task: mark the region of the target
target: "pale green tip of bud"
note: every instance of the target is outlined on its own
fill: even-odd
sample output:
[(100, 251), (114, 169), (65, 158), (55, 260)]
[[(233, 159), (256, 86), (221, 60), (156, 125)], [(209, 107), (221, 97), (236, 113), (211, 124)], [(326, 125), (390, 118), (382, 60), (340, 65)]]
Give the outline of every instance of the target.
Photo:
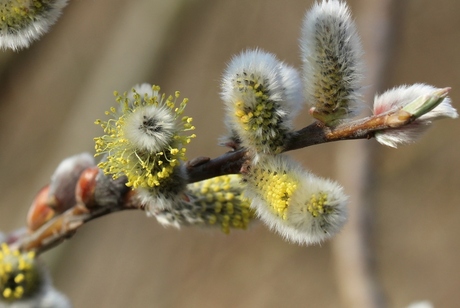
[(439, 89), (434, 91), (430, 94), (419, 97), (407, 105), (401, 110), (403, 110), (411, 114), (414, 118), (418, 118), (423, 115), (429, 112), (435, 108), (447, 97), (448, 93), (452, 88), (446, 87), (448, 88)]

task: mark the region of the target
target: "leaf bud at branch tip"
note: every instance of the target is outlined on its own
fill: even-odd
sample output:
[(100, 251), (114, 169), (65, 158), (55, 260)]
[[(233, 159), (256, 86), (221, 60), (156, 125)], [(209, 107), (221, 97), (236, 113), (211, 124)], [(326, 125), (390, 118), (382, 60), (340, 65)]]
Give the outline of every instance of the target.
[[(374, 101), (374, 115), (380, 115), (394, 112), (394, 115), (390, 115), (388, 124), (394, 128), (382, 130), (375, 133), (375, 137), (378, 142), (385, 145), (396, 148), (400, 144), (405, 144), (415, 142), (427, 129), (431, 125), (433, 120), (444, 118), (458, 118), (457, 110), (451, 105), (451, 101), (448, 95), (450, 88), (445, 88), (439, 89), (429, 85), (423, 84), (415, 84), (410, 86), (400, 86), (387, 91), (380, 95), (376, 95)], [(407, 125), (401, 126), (401, 122), (404, 122), (409, 115), (413, 121)]]
[(446, 97), (451, 88), (446, 88), (442, 89), (436, 90), (431, 93), (427, 95), (422, 96), (416, 99), (412, 102), (405, 106), (402, 110), (409, 112), (414, 118), (418, 118), (432, 110), (440, 104)]

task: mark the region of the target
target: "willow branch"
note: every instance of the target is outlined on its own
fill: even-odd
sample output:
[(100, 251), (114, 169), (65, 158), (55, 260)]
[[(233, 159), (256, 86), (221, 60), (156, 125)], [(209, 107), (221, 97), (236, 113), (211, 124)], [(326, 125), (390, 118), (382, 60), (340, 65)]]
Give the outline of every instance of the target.
[[(102, 198), (98, 199), (94, 193), (95, 187), (89, 202), (78, 202), (74, 206), (53, 218), (35, 231), (22, 235), (13, 243), (13, 247), (25, 251), (34, 251), (41, 253), (61, 243), (74, 235), (79, 228), (86, 223), (97, 218), (116, 212), (135, 209), (144, 210), (143, 206), (135, 196), (135, 191), (126, 190), (126, 186), (121, 187), (119, 181), (114, 181), (110, 177), (106, 177), (101, 185), (103, 189), (111, 192), (107, 183), (112, 183), (111, 189), (124, 190), (120, 193), (120, 198), (115, 198), (119, 201), (108, 204)], [(333, 128), (324, 126), (319, 121), (291, 134), (284, 150), (289, 151), (319, 144), (342, 140), (367, 139), (373, 138), (376, 131), (401, 127), (410, 123), (414, 120), (408, 113), (402, 110), (398, 110), (389, 113), (365, 118), (354, 121), (347, 122)], [(244, 149), (238, 149), (224, 154), (216, 158), (199, 157), (186, 163), (185, 167), (190, 183), (207, 179), (222, 175), (239, 173), (242, 166), (249, 157), (249, 153)]]

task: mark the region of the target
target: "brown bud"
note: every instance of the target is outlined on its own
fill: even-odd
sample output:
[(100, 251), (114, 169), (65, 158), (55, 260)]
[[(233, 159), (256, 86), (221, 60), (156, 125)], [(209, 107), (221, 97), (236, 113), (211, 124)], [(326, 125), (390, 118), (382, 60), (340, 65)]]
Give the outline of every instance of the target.
[(83, 203), (87, 208), (94, 206), (95, 198), (94, 196), (96, 188), (96, 179), (99, 172), (99, 167), (91, 167), (93, 168), (88, 168), (83, 171), (80, 176), (76, 185), (75, 191), (75, 195), (77, 203)]
[(82, 172), (88, 168), (95, 166), (94, 158), (88, 153), (77, 154), (62, 161), (55, 171), (51, 178), (49, 193), (49, 200), (48, 202), (56, 212), (61, 213), (74, 206), (76, 201), (75, 196), (75, 190), (77, 182), (79, 179)]

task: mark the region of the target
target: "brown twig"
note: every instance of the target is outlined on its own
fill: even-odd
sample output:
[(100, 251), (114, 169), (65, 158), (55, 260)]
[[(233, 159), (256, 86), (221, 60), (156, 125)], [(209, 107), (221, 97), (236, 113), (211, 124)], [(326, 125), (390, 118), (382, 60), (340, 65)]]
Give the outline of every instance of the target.
[[(392, 112), (348, 122), (340, 125), (333, 128), (327, 127), (318, 122), (316, 122), (292, 134), (285, 148), (285, 152), (320, 144), (343, 140), (368, 139), (372, 138), (376, 131), (387, 129), (396, 128), (406, 125), (413, 121), (410, 115), (402, 110), (398, 110)], [(190, 183), (226, 174), (238, 174), (242, 165), (247, 158), (248, 152), (241, 148), (240, 150), (228, 152), (214, 159), (205, 162), (196, 166), (187, 166), (188, 179)]]
[(25, 251), (34, 251), (39, 254), (58, 245), (67, 239), (71, 238), (82, 225), (97, 218), (113, 213), (125, 210), (143, 209), (143, 206), (138, 202), (133, 191), (128, 191), (119, 203), (108, 206), (101, 206), (94, 204), (89, 208), (81, 202), (52, 219), (36, 230), (18, 237), (15, 243), (11, 244), (11, 248)]

